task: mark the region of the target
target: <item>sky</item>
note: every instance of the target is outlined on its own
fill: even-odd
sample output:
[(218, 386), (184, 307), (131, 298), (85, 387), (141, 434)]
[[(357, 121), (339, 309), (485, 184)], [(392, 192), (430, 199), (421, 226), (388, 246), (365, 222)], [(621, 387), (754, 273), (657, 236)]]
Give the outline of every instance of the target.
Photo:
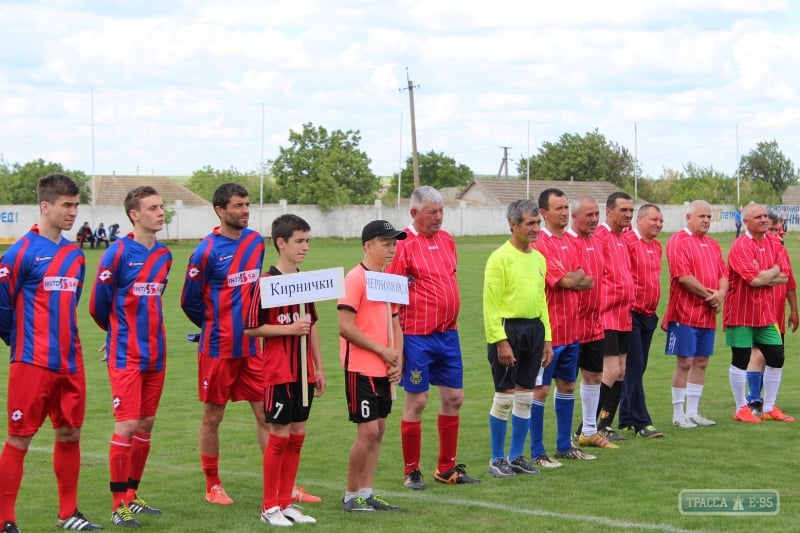
[(1, 0), (0, 7), (0, 157), (8, 164), (41, 158), (90, 174), (189, 175), (205, 166), (254, 172), (288, 146), (289, 130), (301, 131), (303, 124), (361, 132), (360, 148), (371, 158), (371, 170), (381, 177), (397, 172), (412, 152), (408, 83), (412, 79), (418, 152), (439, 151), (481, 174), (497, 175), (507, 145), (511, 175), (515, 175), (517, 161), (566, 133), (583, 135), (595, 129), (636, 156), (644, 176), (659, 177), (665, 169), (682, 169), (687, 162), (733, 174), (740, 158), (762, 141), (776, 140), (784, 154), (800, 167), (800, 98), (800, 61), (800, 7), (788, 0), (491, 1), (435, 0), (429, 2), (385, 0), (175, 0)]

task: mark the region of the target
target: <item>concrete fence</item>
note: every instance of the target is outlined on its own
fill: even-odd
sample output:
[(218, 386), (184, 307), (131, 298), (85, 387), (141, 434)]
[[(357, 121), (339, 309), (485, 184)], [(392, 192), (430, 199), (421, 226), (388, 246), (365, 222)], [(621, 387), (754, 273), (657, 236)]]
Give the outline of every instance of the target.
[[(372, 205), (357, 206), (351, 205), (324, 211), (315, 205), (268, 204), (251, 206), (250, 226), (265, 235), (269, 234), (272, 220), (281, 214), (294, 213), (310, 222), (313, 237), (355, 238), (360, 236), (363, 225), (374, 219), (385, 219), (400, 227), (408, 226), (411, 219), (407, 207), (386, 206), (379, 200)], [(505, 206), (474, 206), (462, 202), (446, 205), (443, 228), (457, 236), (496, 235), (508, 233)], [(220, 222), (210, 205), (203, 207), (187, 207), (180, 205), (170, 205), (176, 212), (171, 222), (160, 235), (161, 239), (199, 240)], [(0, 206), (0, 245), (13, 242), (29, 230), (39, 217), (39, 206), (27, 205)], [(93, 229), (102, 221), (107, 229), (113, 223), (120, 224), (120, 233), (125, 234), (132, 228), (121, 206), (80, 206), (78, 219), (71, 232), (73, 236), (84, 221), (88, 221)], [(711, 232), (735, 232), (734, 206), (716, 204), (712, 209), (712, 221)], [(664, 232), (673, 232), (685, 227), (686, 205), (661, 206), (664, 217)], [(767, 206), (768, 210), (776, 212), (788, 220), (790, 230), (800, 228), (800, 206)], [(601, 218), (604, 218), (604, 210), (601, 205)]]

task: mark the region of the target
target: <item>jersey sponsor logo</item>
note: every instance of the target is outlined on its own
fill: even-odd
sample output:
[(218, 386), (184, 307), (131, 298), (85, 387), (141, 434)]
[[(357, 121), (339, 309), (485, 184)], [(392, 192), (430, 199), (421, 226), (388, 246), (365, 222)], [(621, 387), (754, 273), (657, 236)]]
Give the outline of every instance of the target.
[(78, 280), (74, 278), (55, 276), (49, 276), (44, 278), (43, 283), (43, 287), (45, 291), (58, 292), (76, 292), (78, 287)]
[(7, 280), (9, 277), (10, 273), (10, 269), (8, 265), (2, 264), (0, 264), (0, 280)]
[(105, 269), (104, 269), (99, 273), (97, 277), (100, 282), (107, 282), (111, 280), (113, 276), (113, 274), (111, 270), (107, 268)]
[(195, 278), (200, 272), (200, 271), (196, 266), (192, 265), (189, 269), (187, 273), (188, 273), (189, 278)]
[(235, 287), (255, 282), (259, 278), (260, 274), (259, 270), (255, 269), (244, 271), (236, 273), (229, 275), (227, 279), (227, 283), (228, 287)]
[(48, 261), (52, 259), (52, 256), (36, 256), (34, 260), (35, 262), (39, 262)]
[(282, 325), (286, 324), (290, 324), (299, 321), (299, 313), (295, 312), (296, 313), (280, 313), (277, 317), (278, 323)]
[(235, 255), (231, 254), (227, 254), (229, 255), (220, 256), (218, 259), (219, 262), (225, 261), (231, 259)]
[(138, 296), (159, 296), (163, 293), (165, 286), (163, 283), (147, 282), (141, 282), (137, 283), (134, 283), (131, 290), (133, 295)]
[(128, 264), (129, 267), (143, 266), (144, 264), (144, 262), (129, 261)]

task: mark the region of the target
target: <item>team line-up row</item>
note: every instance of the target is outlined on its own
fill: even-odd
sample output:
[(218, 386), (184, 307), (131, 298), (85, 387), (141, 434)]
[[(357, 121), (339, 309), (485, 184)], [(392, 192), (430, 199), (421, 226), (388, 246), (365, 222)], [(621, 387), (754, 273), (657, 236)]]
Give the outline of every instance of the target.
[[(510, 238), (489, 256), (484, 276), (483, 311), (490, 367), (495, 389), (489, 419), (491, 451), (488, 474), (503, 478), (561, 466), (560, 460), (593, 460), (584, 447), (615, 448), (624, 435), (613, 424), (646, 438), (661, 437), (646, 409), (642, 379), (653, 333), (658, 324), (662, 249), (657, 237), (664, 223), (658, 206), (645, 203), (635, 215), (632, 197), (622, 192), (608, 196), (605, 222), (601, 225), (599, 203), (587, 196), (569, 201), (561, 190), (546, 189), (537, 201), (514, 201), (507, 210)], [(430, 385), (440, 387), (439, 452), (433, 479), (444, 484), (478, 483), (457, 460), (460, 408), (463, 401), (463, 366), (456, 324), (460, 307), (455, 240), (442, 228), (443, 202), (440, 192), (423, 185), (410, 198), (411, 225), (401, 232), (384, 220), (370, 221), (362, 230), (363, 259), (344, 278), (345, 291), (337, 306), (348, 411), (358, 430), (349, 454), (347, 483), (341, 505), (346, 512), (390, 511), (399, 509), (374, 493), (372, 484), (396, 382), (406, 391), (400, 426), (406, 488), (422, 491), (426, 486), (420, 467), (421, 421)], [(198, 328), (198, 389), (203, 408), (198, 441), (208, 503), (233, 504), (219, 476), (219, 428), (227, 401), (249, 400), (255, 415), (263, 457), (262, 522), (277, 526), (316, 522), (293, 501), (317, 499), (294, 486), (312, 400), (326, 391), (314, 303), (262, 308), (260, 293), (265, 240), (249, 227), (248, 192), (232, 182), (216, 189), (212, 202), (221, 223), (192, 252), (182, 288), (181, 308)], [(58, 527), (74, 530), (101, 529), (78, 510), (79, 438), (85, 410), (85, 378), (76, 317), (86, 267), (82, 251), (61, 234), (71, 229), (77, 217), (79, 189), (69, 177), (56, 174), (41, 178), (37, 190), (41, 211), (40, 221), (0, 258), (0, 337), (12, 347), (8, 394), (8, 436), (0, 461), (0, 522), (5, 533), (19, 531), (14, 514), (25, 454), (34, 435), (49, 415), (55, 429), (54, 464), (59, 492)], [(661, 325), (667, 332), (666, 353), (677, 357), (672, 386), (674, 424), (682, 429), (715, 424), (698, 411), (708, 360), (713, 350), (717, 315), (724, 307), (723, 324), (732, 355), (730, 379), (736, 406), (735, 419), (743, 422), (794, 421), (775, 405), (783, 363), (782, 334), (787, 300), (790, 305), (789, 324), (796, 329), (798, 321), (792, 268), (780, 240), (769, 235), (770, 221), (762, 205), (748, 204), (741, 215), (747, 233), (734, 241), (726, 267), (718, 243), (708, 235), (712, 213), (706, 201), (689, 204), (686, 229), (671, 236), (666, 246), (670, 275), (669, 303)], [(161, 297), (172, 263), (172, 254), (155, 236), (164, 226), (164, 204), (156, 189), (145, 185), (128, 192), (123, 205), (134, 230), (109, 246), (99, 263), (90, 299), (90, 314), (107, 335), (105, 350), (116, 421), (109, 448), (111, 524), (138, 528), (142, 515), (161, 513), (138, 495), (164, 379), (166, 348)], [(279, 257), (263, 277), (295, 273), (306, 258), (311, 227), (301, 218), (287, 213), (272, 221), (271, 238)], [(408, 278), (408, 305), (388, 305), (367, 298), (367, 272), (387, 272)], [(557, 435), (553, 459), (543, 445), (544, 404), (554, 379)], [(574, 392), (579, 369), (583, 418), (573, 441)], [(504, 451), (509, 417), (511, 421), (510, 449)], [(530, 433), (530, 455), (523, 450)]]

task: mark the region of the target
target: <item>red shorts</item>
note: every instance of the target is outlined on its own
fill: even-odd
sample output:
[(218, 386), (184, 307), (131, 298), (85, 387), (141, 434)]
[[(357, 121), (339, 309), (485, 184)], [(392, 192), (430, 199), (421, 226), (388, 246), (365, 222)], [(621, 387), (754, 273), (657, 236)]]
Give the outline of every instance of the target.
[(163, 390), (165, 378), (165, 371), (147, 371), (143, 372), (137, 369), (119, 369), (108, 366), (108, 371), (113, 402), (113, 409), (115, 420), (119, 422), (155, 416)]
[(262, 356), (252, 356), (233, 359), (213, 358), (198, 354), (198, 382), (199, 398), (201, 402), (224, 406), (228, 401), (239, 401), (262, 402), (264, 398), (264, 388), (262, 376), (263, 370)]
[(83, 368), (72, 374), (54, 372), (48, 369), (24, 363), (17, 362), (10, 365), (8, 388), (8, 435), (27, 437), (35, 435), (44, 422), (46, 417), (50, 417), (53, 428), (67, 427), (72, 428), (79, 428), (83, 425), (85, 414), (86, 382)]

